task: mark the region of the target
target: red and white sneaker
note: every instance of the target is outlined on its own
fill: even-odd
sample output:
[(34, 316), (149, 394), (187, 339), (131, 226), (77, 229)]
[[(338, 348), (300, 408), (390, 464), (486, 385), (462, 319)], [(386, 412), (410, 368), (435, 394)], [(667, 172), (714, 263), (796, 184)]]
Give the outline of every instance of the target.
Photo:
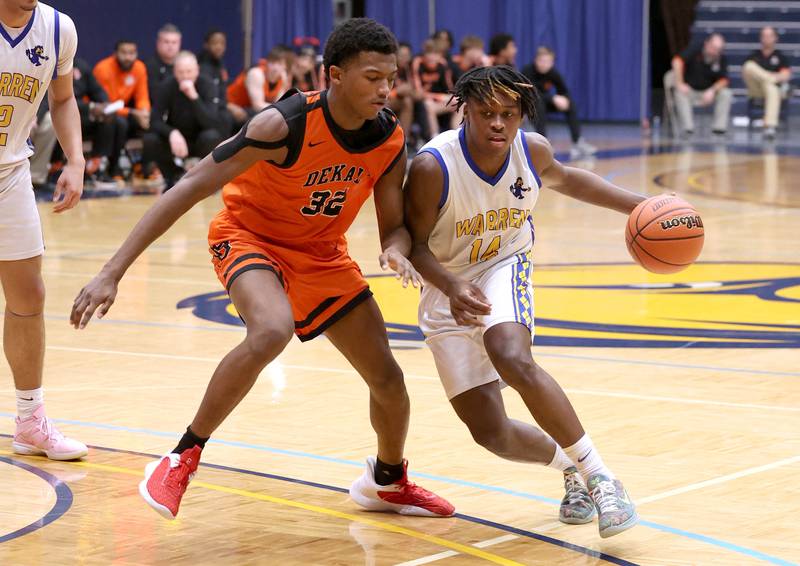
[(182, 497), (196, 472), (199, 462), (201, 449), (198, 445), (190, 449), (184, 450), (181, 454), (171, 453), (165, 455), (160, 460), (149, 463), (145, 469), (145, 479), (139, 483), (139, 493), (147, 503), (162, 516), (167, 519), (172, 520), (176, 518)]
[(349, 492), (350, 496), (357, 504), (370, 511), (390, 511), (405, 515), (432, 517), (450, 517), (455, 513), (455, 509), (448, 501), (421, 487), (408, 480), (407, 475), (408, 460), (403, 460), (404, 473), (402, 478), (397, 482), (384, 486), (377, 484), (374, 479), (374, 469), (377, 460), (373, 457), (368, 457), (366, 470), (351, 486)]
[(23, 420), (18, 417), (15, 419), (16, 429), (12, 443), (13, 453), (25, 455), (38, 455), (43, 454), (53, 460), (73, 460), (88, 455), (88, 448), (81, 442), (65, 437), (45, 415), (44, 405), (36, 409), (32, 416)]

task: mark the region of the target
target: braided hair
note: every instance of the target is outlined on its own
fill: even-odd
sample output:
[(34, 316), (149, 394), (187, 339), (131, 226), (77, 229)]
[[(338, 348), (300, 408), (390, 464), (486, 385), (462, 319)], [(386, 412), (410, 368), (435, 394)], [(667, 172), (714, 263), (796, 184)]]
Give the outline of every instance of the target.
[(535, 118), (538, 96), (536, 88), (524, 75), (507, 65), (480, 67), (472, 69), (460, 77), (456, 83), (450, 101), (455, 101), (458, 111), (469, 99), (484, 103), (500, 103), (499, 95), (505, 95), (520, 104), (522, 114), (532, 120)]

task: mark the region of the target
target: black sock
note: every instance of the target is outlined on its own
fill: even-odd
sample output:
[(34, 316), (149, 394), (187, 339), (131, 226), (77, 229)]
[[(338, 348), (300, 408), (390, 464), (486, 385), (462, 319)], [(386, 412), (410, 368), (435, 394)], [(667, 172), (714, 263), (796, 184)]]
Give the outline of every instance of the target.
[(374, 480), (379, 485), (385, 486), (402, 479), (404, 472), (404, 466), (402, 462), (399, 464), (394, 465), (386, 464), (376, 457), (376, 465), (374, 471)]
[(194, 447), (195, 446), (199, 446), (202, 450), (209, 438), (202, 438), (198, 436), (192, 431), (190, 427), (187, 427), (186, 431), (182, 437), (178, 444), (172, 452), (179, 454), (186, 450)]

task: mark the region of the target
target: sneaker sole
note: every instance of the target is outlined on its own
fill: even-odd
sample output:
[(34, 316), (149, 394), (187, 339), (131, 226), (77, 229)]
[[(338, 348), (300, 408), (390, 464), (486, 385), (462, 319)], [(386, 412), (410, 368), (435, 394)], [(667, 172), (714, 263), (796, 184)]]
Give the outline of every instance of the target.
[(596, 511), (594, 513), (587, 517), (583, 519), (578, 518), (574, 517), (563, 517), (559, 514), (559, 521), (566, 524), (574, 524), (572, 525), (586, 524), (592, 522), (595, 518), (597, 514)]
[(168, 520), (175, 520), (176, 518), (168, 508), (155, 501), (150, 495), (147, 489), (147, 483), (150, 477), (161, 460), (158, 461), (152, 462), (145, 467), (145, 477), (139, 484), (139, 494), (151, 508), (164, 518)]
[(608, 538), (621, 533), (631, 528), (636, 525), (639, 521), (638, 513), (635, 513), (629, 520), (622, 524), (606, 528), (605, 530), (601, 530), (599, 534), (600, 534), (601, 538)]
[(50, 451), (40, 449), (34, 446), (16, 442), (12, 442), (12, 446), (14, 453), (21, 455), (44, 455), (49, 459), (57, 461), (62, 461), (75, 460), (83, 457), (88, 454), (88, 448), (73, 452), (67, 453), (57, 453)]
[(454, 513), (450, 515), (442, 515), (417, 506), (396, 504), (374, 499), (364, 495), (357, 490), (356, 482), (351, 485), (349, 492), (350, 497), (354, 502), (368, 511), (377, 512), (394, 512), (402, 515), (428, 517), (431, 518), (445, 518), (453, 516)]

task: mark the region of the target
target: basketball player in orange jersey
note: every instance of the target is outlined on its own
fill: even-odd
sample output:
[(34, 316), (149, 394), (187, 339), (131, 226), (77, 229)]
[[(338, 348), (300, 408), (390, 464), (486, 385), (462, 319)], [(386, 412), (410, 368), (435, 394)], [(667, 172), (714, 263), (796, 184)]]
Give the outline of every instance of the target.
[[(523, 117), (535, 118), (536, 96), (533, 84), (510, 66), (497, 66), (471, 69), (457, 81), (453, 100), (465, 110), (463, 127), (440, 134), (422, 148), (412, 163), (405, 192), (407, 211), (406, 220), (414, 241), (411, 259), (426, 282), (420, 300), (419, 323), (429, 345), (449, 401), (478, 444), (509, 460), (545, 464), (564, 472), (566, 492), (559, 511), (562, 523), (588, 523), (599, 513), (599, 533), (604, 539), (634, 526), (639, 517), (622, 484), (605, 465), (560, 386), (531, 356), (534, 327), (532, 284), (530, 276), (533, 239), (532, 212), (541, 188), (546, 187), (581, 201), (629, 214), (645, 197), (614, 186), (593, 173), (562, 165), (554, 159), (552, 148), (542, 135), (519, 131)], [(526, 422), (510, 419), (505, 412), (499, 377), (520, 395), (531, 415), (547, 434)]]
[(324, 333), (357, 370), (370, 388), (370, 418), (378, 438), (377, 458), (368, 457), (366, 472), (350, 486), (351, 497), (364, 508), (435, 517), (451, 516), (455, 510), (447, 501), (408, 481), (403, 453), (409, 418), (409, 402), (401, 371), (391, 353), (381, 313), (356, 263), (348, 255), (344, 234), (373, 189), (382, 248), (380, 264), (397, 272), (404, 282), (418, 283), (418, 276), (406, 258), (412, 241), (403, 223), (402, 185), (406, 159), (403, 134), (395, 116), (385, 107), (396, 73), (396, 41), (390, 30), (370, 19), (357, 18), (345, 22), (331, 33), (323, 53), (330, 86), (325, 92), (290, 95), (254, 117), (236, 136), (224, 142), (187, 174), (145, 214), (119, 250), (75, 299), (70, 322), (77, 328), (84, 328), (97, 308), (103, 317), (115, 300), (119, 280), (135, 259), (193, 205), (222, 187), (225, 207), (212, 221), (208, 235), (214, 268), (247, 328), (245, 340), (224, 357), (214, 373), (198, 412), (173, 452), (148, 465), (139, 491), (145, 500), (164, 517), (174, 519), (187, 486), (196, 471), (204, 443), (252, 387), (261, 370), (283, 350), (295, 332), (302, 342)]

